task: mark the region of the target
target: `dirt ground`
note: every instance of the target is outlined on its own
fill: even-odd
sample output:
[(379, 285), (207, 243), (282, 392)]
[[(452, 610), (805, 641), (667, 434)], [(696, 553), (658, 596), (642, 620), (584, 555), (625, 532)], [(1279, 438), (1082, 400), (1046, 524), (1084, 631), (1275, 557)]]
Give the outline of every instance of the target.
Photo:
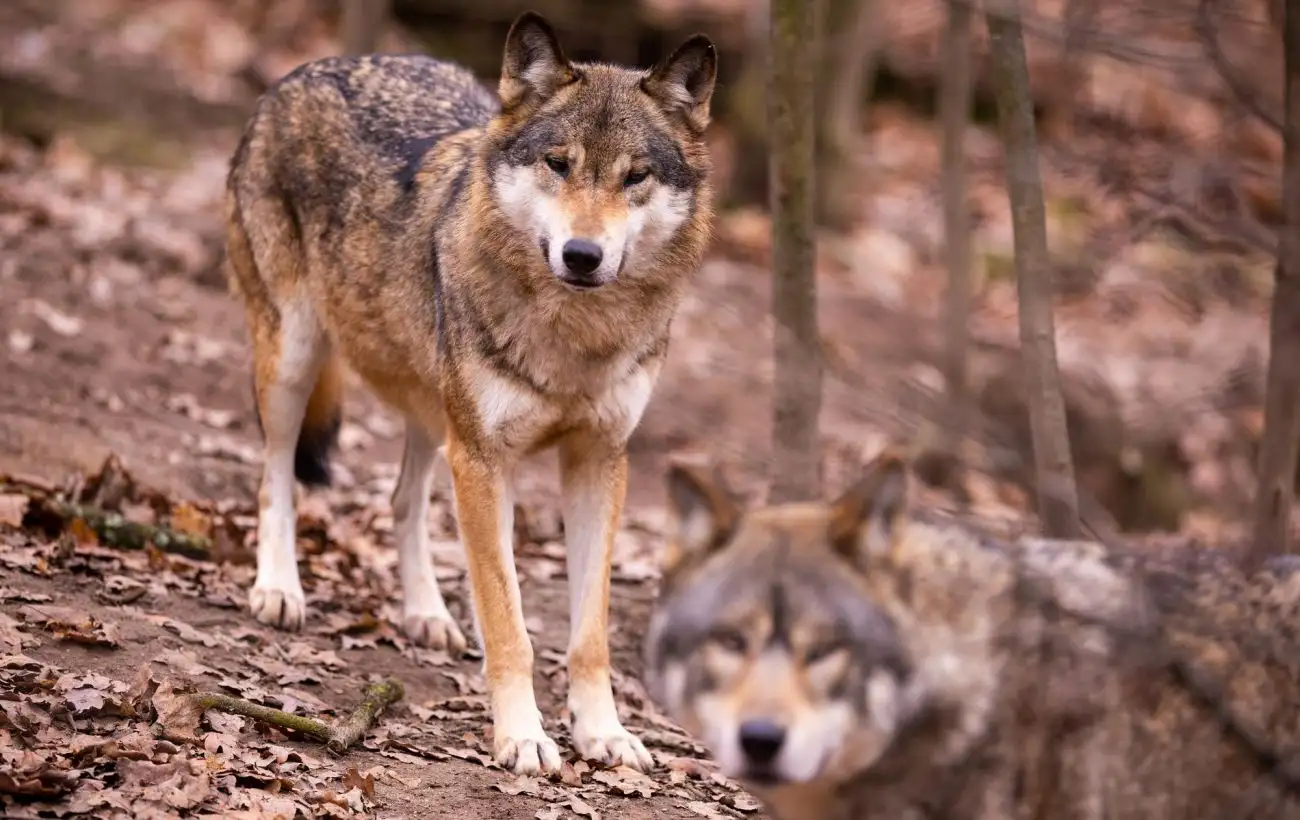
[[(0, 800), (5, 817), (343, 816), (492, 818), (761, 816), (753, 799), (713, 775), (703, 750), (657, 714), (639, 685), (639, 630), (654, 592), (659, 447), (652, 440), (639, 443), (629, 521), (619, 545), (611, 631), (620, 707), (661, 764), (650, 776), (569, 766), (560, 780), (518, 779), (492, 766), (479, 658), (455, 659), (409, 647), (393, 625), (397, 595), (388, 503), (401, 446), (399, 421), (360, 389), (349, 398), (334, 490), (308, 495), (300, 506), (301, 563), (313, 619), (299, 636), (262, 628), (247, 615), (253, 501), (260, 459), (241, 309), (225, 289), (214, 216), (227, 149), (219, 140), (179, 175), (98, 167), (70, 144), (42, 150), (0, 139), (0, 345), (0, 473), (51, 486), (83, 485), (103, 468), (130, 488), (101, 503), (138, 521), (187, 517), (223, 534), (209, 560), (110, 549), (77, 523), (69, 529), (36, 527), (23, 494), (0, 482)], [(382, 676), (401, 680), (407, 694), (358, 749), (335, 761), (318, 745), (288, 737), (262, 723), (210, 713), (193, 743), (177, 743), (151, 735), (148, 727), (174, 685), (228, 693), (300, 713), (336, 715), (354, 707), (366, 681)], [(566, 588), (550, 466), (544, 460), (521, 473), (523, 521), (518, 555), (529, 623), (538, 653), (537, 688), (548, 729), (564, 743), (562, 654), (567, 632)], [(449, 603), (467, 627), (464, 565), (440, 483), (430, 521)]]
[[(639, 638), (656, 586), (655, 557), (662, 540), (663, 460), (671, 451), (700, 450), (721, 463), (740, 491), (761, 493), (768, 466), (771, 338), (768, 224), (761, 214), (730, 212), (676, 322), (668, 366), (632, 446), (630, 501), (617, 549), (611, 627), (619, 706), (659, 763), (649, 776), (570, 765), (559, 779), (514, 778), (492, 766), (479, 657), (454, 658), (409, 647), (394, 626), (398, 595), (388, 502), (402, 445), (400, 421), (355, 384), (348, 397), (333, 490), (305, 495), (299, 510), (300, 556), (311, 615), (305, 632), (293, 636), (258, 626), (248, 615), (254, 499), (260, 460), (243, 315), (221, 272), (220, 193), (237, 134), (214, 127), (167, 151), (166, 170), (101, 161), (124, 138), (98, 127), (38, 144), (0, 134), (0, 814), (6, 817), (285, 817), (662, 818), (763, 816), (755, 800), (715, 774), (705, 752), (659, 714), (639, 684)], [(1170, 528), (1220, 541), (1241, 530), (1232, 505), (1251, 494), (1252, 439), (1258, 432), (1271, 253), (1206, 250), (1170, 229), (1182, 210), (1144, 213), (1091, 172), (1126, 157), (1155, 175), (1213, 177), (1220, 142), (1156, 129), (1126, 153), (1105, 129), (1063, 147), (1045, 139), (1043, 163), (1051, 238), (1060, 268), (1086, 272), (1090, 290), (1057, 303), (1058, 352), (1068, 385), (1099, 399), (1093, 431), (1119, 430), (1074, 442), (1084, 489), (1153, 497), (1156, 478), (1115, 484), (1116, 466), (1175, 451), (1180, 510)], [(818, 296), (828, 373), (822, 421), (827, 485), (838, 488), (860, 456), (892, 438), (925, 444), (941, 419), (944, 270), (936, 127), (895, 105), (873, 105), (859, 230), (823, 240), (818, 248)], [(1017, 371), (1017, 321), (1009, 217), (996, 138), (985, 128), (969, 137), (977, 265), (970, 376), (981, 406), (966, 484), (971, 512), (987, 519), (1031, 522), (1025, 485), (1005, 478), (1025, 459), (999, 438), (1024, 408), (1004, 377)], [(552, 457), (521, 469), (517, 559), (538, 660), (536, 686), (548, 728), (566, 749), (563, 708), (566, 590)], [(176, 705), (189, 685), (301, 714), (344, 715), (357, 704), (367, 681), (401, 680), (406, 696), (343, 758), (256, 721), (209, 711), (201, 723)], [(201, 557), (114, 548), (81, 519), (32, 498), (59, 495), (211, 538)], [(79, 27), (0, 31), (0, 67), (63, 66), (84, 51), (93, 18)], [(464, 566), (440, 475), (429, 523), (449, 605), (468, 627)], [(158, 34), (168, 47), (143, 62), (203, 55), (190, 92), (221, 99), (244, 57)], [(171, 25), (181, 26), (200, 5), (220, 20), (227, 3), (172, 3)], [(195, 35), (235, 43), (228, 27), (195, 23)], [(926, 503), (949, 504), (944, 494), (923, 490)], [(118, 42), (95, 32), (100, 51)]]
[[(349, 394), (334, 490), (306, 496), (299, 512), (304, 581), (313, 615), (305, 634), (291, 636), (258, 627), (247, 614), (245, 594), (252, 580), (251, 527), (260, 453), (252, 401), (244, 318), (222, 275), (219, 199), (233, 135), (214, 133), (173, 171), (130, 169), (99, 163), (68, 139), (41, 148), (0, 136), (0, 476), (79, 492), (104, 466), (131, 479), (107, 506), (145, 522), (163, 516), (224, 534), (206, 560), (108, 549), (82, 525), (35, 526), (23, 492), (0, 488), (0, 796), (6, 817), (348, 816), (591, 817), (647, 818), (763, 816), (752, 798), (713, 774), (705, 752), (659, 715), (639, 685), (639, 631), (655, 592), (655, 552), (661, 542), (663, 458), (673, 450), (701, 450), (723, 463), (741, 491), (761, 491), (766, 469), (770, 383), (766, 221), (743, 213), (730, 215), (676, 323), (670, 364), (632, 447), (631, 499), (618, 549), (611, 629), (621, 709), (660, 763), (648, 777), (574, 766), (559, 780), (517, 779), (491, 767), (479, 661), (433, 655), (407, 646), (393, 625), (397, 597), (388, 505), (401, 445), (399, 421), (360, 388)], [(923, 436), (935, 413), (918, 398), (942, 388), (936, 367), (943, 281), (935, 235), (937, 191), (917, 185), (933, 162), (933, 132), (900, 119), (876, 130), (876, 151), (897, 163), (871, 201), (870, 230), (823, 244), (819, 254), (819, 296), (829, 373), (823, 422), (828, 484), (839, 485), (847, 465), (888, 438)], [(1259, 301), (1187, 312), (1131, 271), (1167, 269), (1186, 260), (1148, 245), (1120, 253), (1114, 266), (1129, 273), (1058, 311), (1060, 356), (1067, 373), (1089, 369), (1128, 389), (1125, 412), (1134, 429), (1182, 430), (1182, 447), (1199, 447), (1207, 496), (1236, 481), (1212, 448), (1238, 434), (1213, 406), (1222, 384), (1256, 393), (1265, 318)], [(538, 656), (537, 687), (549, 728), (561, 741), (566, 594), (552, 460), (545, 457), (519, 474), (523, 515), (517, 555)], [(154, 737), (149, 725), (168, 714), (174, 688), (192, 685), (303, 713), (341, 714), (356, 705), (365, 682), (380, 675), (400, 679), (407, 694), (362, 745), (340, 760), (256, 722), (210, 713), (190, 742)], [(986, 382), (1015, 336), (1014, 286), (988, 274), (972, 321), (974, 378)], [(466, 625), (464, 569), (441, 484), (430, 517), (448, 599)], [(975, 470), (966, 480), (977, 515), (1024, 521), (1026, 495)], [(986, 172), (996, 146), (977, 138), (971, 160)], [(974, 195), (998, 214), (998, 189), (978, 183)], [(1008, 242), (1003, 223), (994, 222), (982, 243)]]
[[(332, 594), (325, 565), (307, 588), (317, 616), (304, 634), (289, 636), (259, 627), (244, 612), (244, 589), (251, 580), (250, 566), (221, 566), (80, 544), (58, 559), (50, 546), (23, 547), (7, 536), (0, 565), (0, 732), (0, 790), (28, 797), (6, 797), (5, 817), (161, 817), (218, 815), (230, 817), (367, 816), (394, 818), (443, 817), (665, 817), (732, 816), (757, 808), (748, 796), (712, 779), (701, 749), (655, 714), (636, 682), (636, 628), (652, 594), (646, 583), (619, 583), (613, 633), (620, 702), (662, 766), (648, 777), (626, 770), (597, 771), (567, 765), (561, 781), (514, 777), (490, 765), (490, 738), (478, 662), (410, 648), (397, 634), (383, 606), (378, 620), (353, 597)], [(292, 740), (265, 725), (210, 712), (197, 743), (169, 743), (148, 733), (149, 702), (159, 713), (160, 726), (172, 729), (159, 693), (183, 679), (205, 690), (229, 693), (299, 713), (333, 715), (353, 708), (366, 681), (381, 677), (401, 680), (406, 693), (362, 746), (334, 760), (317, 744)], [(563, 740), (562, 707), (563, 583), (552, 575), (558, 565), (540, 553), (523, 555), (525, 593), (539, 656), (538, 691), (549, 729)], [(371, 565), (375, 601), (392, 597), (391, 570)], [(449, 598), (463, 615), (465, 587), (454, 570), (448, 579)]]

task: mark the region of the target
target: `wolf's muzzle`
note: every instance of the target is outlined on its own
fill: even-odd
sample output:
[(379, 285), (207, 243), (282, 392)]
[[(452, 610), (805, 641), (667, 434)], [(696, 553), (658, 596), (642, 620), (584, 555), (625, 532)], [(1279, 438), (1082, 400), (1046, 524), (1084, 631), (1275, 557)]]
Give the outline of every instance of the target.
[(568, 284), (582, 288), (594, 288), (603, 283), (594, 275), (603, 260), (603, 252), (600, 246), (594, 242), (583, 239), (570, 239), (564, 245), (561, 253), (566, 272), (560, 277)]
[(759, 775), (773, 773), (773, 766), (785, 742), (786, 734), (784, 728), (769, 720), (757, 719), (745, 721), (739, 728), (739, 743), (746, 758), (747, 766), (751, 771)]

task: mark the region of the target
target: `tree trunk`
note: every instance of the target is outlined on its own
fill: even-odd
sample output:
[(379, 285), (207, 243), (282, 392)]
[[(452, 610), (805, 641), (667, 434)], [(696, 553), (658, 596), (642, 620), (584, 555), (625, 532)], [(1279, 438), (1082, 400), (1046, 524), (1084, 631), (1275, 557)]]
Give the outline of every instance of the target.
[(1065, 0), (1063, 12), (1063, 39), (1056, 76), (1050, 85), (1056, 89), (1051, 100), (1046, 101), (1040, 129), (1052, 140), (1069, 140), (1075, 132), (1075, 124), (1080, 108), (1074, 101), (1085, 99), (1087, 88), (1087, 62), (1095, 55), (1094, 30), (1099, 11), (1098, 0)]
[(1282, 188), (1284, 219), (1279, 238), (1269, 337), (1269, 361), (1266, 386), (1264, 431), (1261, 440), (1258, 467), (1258, 482), (1251, 558), (1258, 562), (1272, 555), (1289, 553), (1289, 535), (1300, 434), (1300, 0), (1286, 0), (1284, 17), (1285, 98)]
[(343, 0), (343, 10), (341, 26), (344, 51), (345, 55), (354, 56), (376, 52), (384, 23), (388, 16), (390, 0)]
[(735, 142), (731, 174), (721, 195), (723, 207), (757, 205), (768, 201), (770, 194), (766, 99), (770, 56), (770, 4), (765, 0), (754, 0), (746, 18), (745, 48), (739, 75), (726, 92), (725, 121), (734, 134)]
[(815, 155), (814, 96), (817, 3), (806, 0), (771, 0), (770, 68), (768, 101), (773, 259), (774, 374), (773, 467), (770, 500), (776, 503), (817, 497), (820, 492), (820, 450), (818, 425), (821, 405), (822, 367), (817, 317), (814, 260)]
[(945, 376), (948, 396), (948, 419), (945, 429), (944, 457), (951, 466), (945, 482), (952, 489), (963, 492), (963, 443), (969, 427), (970, 401), (968, 377), (969, 331), (968, 325), (971, 301), (971, 235), (966, 162), (964, 144), (973, 96), (971, 74), (972, 63), (971, 6), (961, 0), (949, 3), (949, 16), (943, 44), (944, 66), (941, 80), (940, 111), (942, 126), (942, 185), (946, 255), (949, 278), (947, 298), (947, 340)]
[(1005, 173), (1012, 214), (1022, 353), (1025, 364), (1039, 514), (1045, 533), (1048, 537), (1071, 538), (1081, 536), (1077, 495), (1054, 334), (1051, 270), (1047, 244), (1043, 190), (1039, 172), (1034, 118), (1018, 0), (989, 0), (986, 11), (992, 77), (1005, 156)]
[(861, 172), (856, 166), (861, 154), (863, 109), (867, 86), (873, 82), (880, 52), (878, 0), (819, 0), (823, 6), (820, 42), (824, 53), (818, 77), (818, 94), (817, 137), (818, 195), (817, 216), (819, 224), (841, 231), (851, 227), (857, 215), (858, 192), (862, 185)]

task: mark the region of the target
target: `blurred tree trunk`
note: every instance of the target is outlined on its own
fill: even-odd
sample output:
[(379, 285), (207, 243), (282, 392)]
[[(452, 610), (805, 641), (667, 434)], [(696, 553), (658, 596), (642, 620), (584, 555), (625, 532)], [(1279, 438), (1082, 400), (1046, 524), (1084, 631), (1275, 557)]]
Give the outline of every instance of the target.
[(957, 0), (948, 4), (949, 16), (942, 47), (943, 59), (940, 100), (942, 131), (942, 186), (946, 256), (948, 271), (946, 373), (949, 415), (945, 429), (944, 456), (950, 466), (945, 483), (952, 489), (963, 493), (963, 444), (970, 422), (970, 397), (968, 373), (969, 337), (968, 322), (972, 297), (971, 234), (965, 147), (965, 137), (972, 104), (972, 9), (966, 1)]
[(817, 3), (806, 0), (771, 0), (770, 21), (771, 28), (768, 103), (773, 254), (774, 378), (773, 471), (769, 500), (775, 503), (813, 499), (821, 492), (819, 422), (822, 386), (822, 366), (816, 307), (814, 260), (815, 153), (814, 102)]
[(1252, 556), (1255, 561), (1290, 551), (1289, 535), (1300, 434), (1300, 0), (1286, 0), (1284, 15), (1285, 96), (1285, 122), (1282, 182), (1284, 220), (1280, 233), (1270, 325), (1264, 430), (1260, 445)]
[(732, 174), (723, 196), (723, 205), (731, 207), (767, 202), (769, 197), (769, 168), (766, 100), (769, 66), (770, 6), (762, 0), (755, 0), (746, 18), (746, 42), (741, 72), (726, 97), (726, 121), (733, 131), (735, 140), (735, 151)]
[(878, 0), (817, 0), (823, 7), (818, 41), (824, 46), (817, 86), (817, 104), (818, 223), (836, 230), (846, 230), (855, 222), (857, 197), (862, 181), (856, 161), (861, 157), (863, 108), (868, 86), (873, 83), (880, 51)]
[(1018, 0), (987, 0), (986, 11), (992, 77), (1005, 156), (1005, 173), (1012, 214), (1022, 353), (1025, 363), (1039, 515), (1047, 537), (1070, 538), (1081, 535), (1076, 486), (1054, 336), (1051, 269), (1047, 243), (1043, 189), (1039, 173), (1034, 116)]
[(377, 50), (380, 36), (389, 12), (390, 0), (343, 0), (343, 11), (341, 24), (344, 53), (351, 56), (373, 53)]
[(1095, 52), (1094, 47), (1096, 19), (1099, 12), (1098, 0), (1065, 0), (1063, 12), (1063, 39), (1057, 73), (1050, 84), (1055, 90), (1050, 99), (1045, 99), (1040, 130), (1052, 140), (1068, 140), (1075, 132), (1075, 123), (1079, 108), (1076, 101), (1085, 99), (1088, 84), (1087, 61)]

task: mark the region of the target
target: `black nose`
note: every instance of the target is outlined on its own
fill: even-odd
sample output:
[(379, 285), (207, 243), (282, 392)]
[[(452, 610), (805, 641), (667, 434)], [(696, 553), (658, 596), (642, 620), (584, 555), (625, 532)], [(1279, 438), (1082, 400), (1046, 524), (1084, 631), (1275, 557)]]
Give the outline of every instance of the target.
[(758, 766), (766, 766), (771, 764), (779, 754), (785, 738), (785, 730), (770, 720), (748, 720), (740, 725), (739, 736), (741, 748), (752, 764)]
[(562, 251), (562, 258), (566, 267), (570, 272), (582, 276), (588, 276), (599, 267), (603, 257), (603, 253), (600, 246), (591, 241), (583, 239), (570, 239), (564, 245)]

